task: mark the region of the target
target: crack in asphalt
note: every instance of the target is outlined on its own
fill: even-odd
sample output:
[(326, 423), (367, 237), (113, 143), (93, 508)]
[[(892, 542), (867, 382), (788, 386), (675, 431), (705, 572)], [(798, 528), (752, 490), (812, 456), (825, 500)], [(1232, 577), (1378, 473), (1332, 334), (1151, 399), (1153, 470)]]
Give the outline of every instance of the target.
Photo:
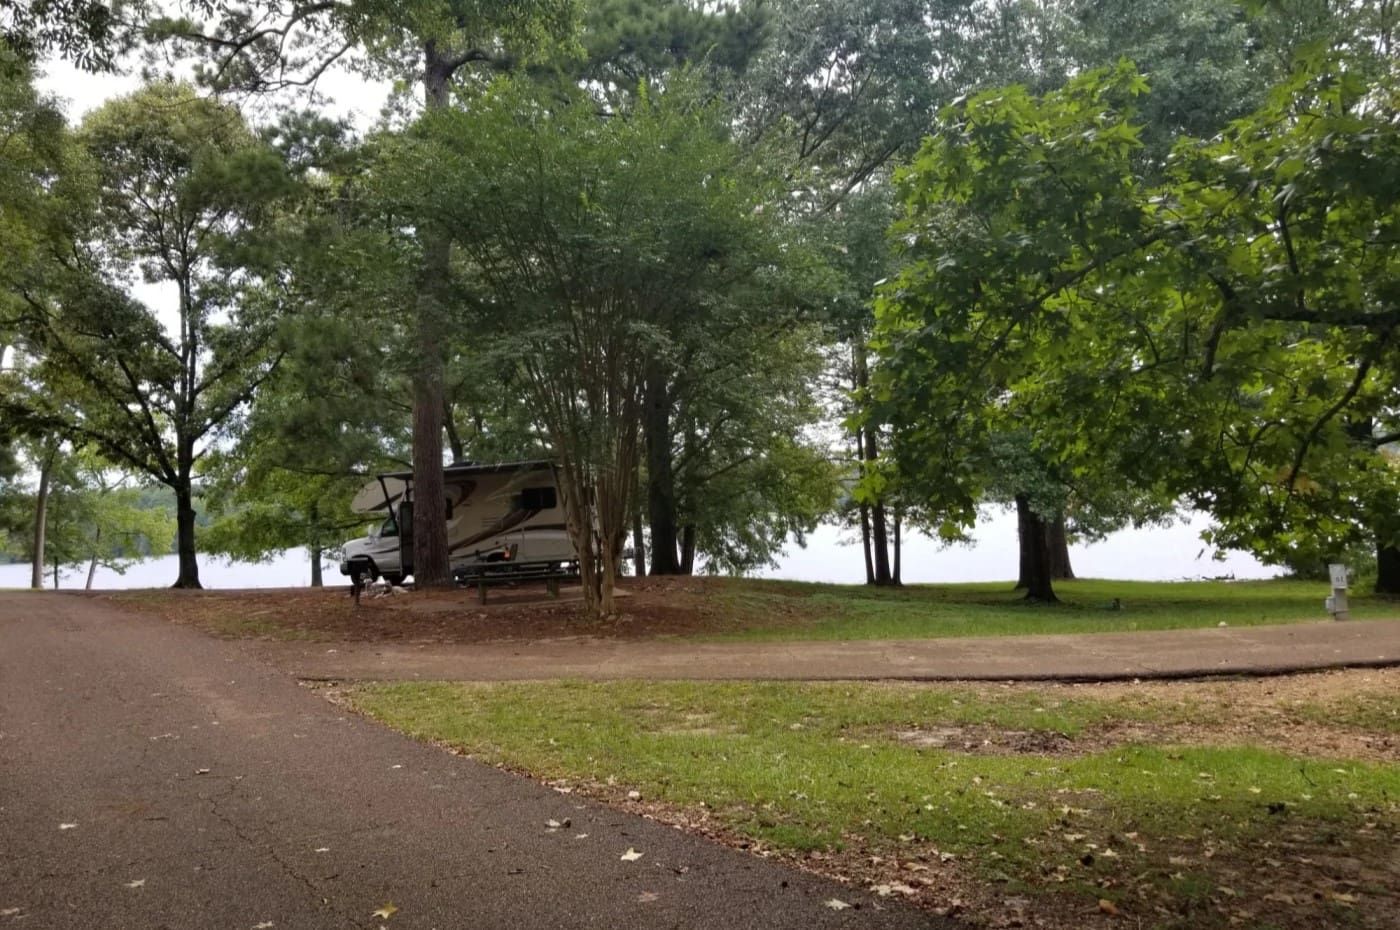
[[(265, 853), (285, 874), (307, 888), (322, 905), (352, 926), (369, 930), (372, 926), (345, 909), (333, 903), (331, 897), (323, 893), (323, 889), (317, 885), (315, 880), (305, 875), (292, 864), (285, 860), (271, 843), (262, 840), (246, 831), (237, 820), (222, 810), (220, 798), (213, 795), (201, 795), (200, 799), (208, 805), (209, 813), (226, 826), (242, 842)], [(243, 776), (233, 776), (221, 801), (227, 801), (236, 797), (243, 782)]]

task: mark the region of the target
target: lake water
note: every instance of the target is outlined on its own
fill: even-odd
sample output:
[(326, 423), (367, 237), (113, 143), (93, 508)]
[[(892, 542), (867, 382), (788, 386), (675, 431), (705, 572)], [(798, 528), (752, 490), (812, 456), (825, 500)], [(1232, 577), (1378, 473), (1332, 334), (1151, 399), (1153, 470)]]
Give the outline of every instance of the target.
[[(1079, 577), (1151, 580), (1175, 580), (1230, 576), (1238, 578), (1270, 578), (1279, 572), (1244, 553), (1229, 552), (1221, 562), (1211, 558), (1212, 552), (1198, 537), (1209, 521), (1198, 515), (1170, 526), (1124, 530), (1097, 544), (1071, 546), (1072, 567)], [(907, 536), (903, 549), (903, 577), (907, 583), (999, 581), (1014, 578), (1018, 567), (1015, 513), (998, 511), (977, 528), (975, 545), (946, 547), (922, 535)], [(825, 526), (810, 535), (806, 549), (791, 545), (777, 568), (760, 572), (763, 577), (795, 580), (852, 583), (864, 581), (863, 560), (856, 533)], [(289, 550), (267, 563), (255, 564), (200, 557), (200, 580), (206, 588), (295, 587), (310, 585), (311, 565), (306, 550)], [(133, 564), (123, 575), (99, 567), (93, 585), (99, 589), (166, 587), (178, 574), (174, 555)], [(28, 565), (0, 565), (0, 587), (28, 587), (30, 572)], [(59, 585), (64, 588), (82, 588), (86, 577), (86, 566), (62, 572)], [(325, 564), (325, 583), (338, 585), (344, 580), (334, 562)], [(53, 586), (51, 573), (45, 586)]]

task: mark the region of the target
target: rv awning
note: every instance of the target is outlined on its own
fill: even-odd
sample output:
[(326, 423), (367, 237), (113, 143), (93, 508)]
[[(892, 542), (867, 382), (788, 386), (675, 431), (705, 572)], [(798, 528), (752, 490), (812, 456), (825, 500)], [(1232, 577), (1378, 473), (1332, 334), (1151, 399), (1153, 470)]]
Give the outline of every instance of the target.
[[(365, 484), (352, 500), (351, 509), (359, 514), (385, 510), (402, 499), (412, 482), (414, 472), (407, 470), (398, 472), (379, 474), (376, 478)], [(528, 460), (515, 462), (487, 464), (469, 463), (446, 466), (443, 471), (445, 481), (455, 477), (473, 475), (551, 469), (552, 463), (546, 460)]]
[(351, 510), (357, 513), (370, 513), (386, 509), (403, 497), (407, 484), (404, 479), (388, 475), (377, 477), (364, 485), (351, 501)]

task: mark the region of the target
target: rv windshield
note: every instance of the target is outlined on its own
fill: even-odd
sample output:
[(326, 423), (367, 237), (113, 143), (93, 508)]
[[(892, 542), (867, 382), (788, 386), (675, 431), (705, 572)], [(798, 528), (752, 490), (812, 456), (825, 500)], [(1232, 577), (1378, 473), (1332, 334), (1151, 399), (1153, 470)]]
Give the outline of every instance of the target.
[(380, 538), (387, 537), (396, 537), (398, 534), (398, 529), (393, 516), (387, 518), (379, 529), (377, 534)]

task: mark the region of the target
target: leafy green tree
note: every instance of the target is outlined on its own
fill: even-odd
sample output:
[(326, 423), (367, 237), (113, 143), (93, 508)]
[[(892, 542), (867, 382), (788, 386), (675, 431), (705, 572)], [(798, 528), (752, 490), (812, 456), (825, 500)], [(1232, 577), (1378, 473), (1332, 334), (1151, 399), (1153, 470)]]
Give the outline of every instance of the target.
[[(62, 430), (136, 472), (171, 487), (177, 502), (179, 569), (176, 587), (199, 587), (193, 494), (196, 463), (278, 363), (271, 343), (280, 306), (271, 233), (276, 204), (293, 191), (292, 178), (276, 153), (250, 133), (237, 111), (196, 95), (188, 86), (157, 84), (110, 103), (87, 118), (77, 139), (87, 160), (83, 175), (71, 180), (91, 191), (92, 209), (85, 227), (73, 231), (72, 252), (63, 258), (64, 276), (46, 290), (22, 292), (27, 349), (36, 359), (27, 410), (36, 425)], [(133, 279), (166, 286), (173, 299), (167, 327), (160, 310), (138, 300), (126, 287)], [(61, 406), (45, 402), (56, 395), (66, 402)]]
[(42, 569), (46, 567), (53, 572), (54, 588), (59, 586), (60, 571), (64, 566), (87, 564), (86, 587), (91, 587), (96, 567), (103, 566), (121, 573), (138, 560), (170, 553), (176, 529), (172, 513), (165, 507), (151, 505), (130, 479), (90, 452), (50, 441), (36, 445), (37, 486), (33, 491), (8, 496), (0, 508), (0, 517), (9, 528), (7, 550), (32, 562), (35, 567), (34, 587), (42, 587)]
[(828, 450), (808, 434), (822, 413), (810, 387), (821, 378), (820, 327), (810, 323), (777, 334), (765, 328), (729, 332), (725, 338), (687, 343), (688, 355), (674, 382), (676, 440), (672, 453), (680, 530), (678, 568), (687, 574), (694, 570), (697, 554), (703, 557), (707, 570), (741, 574), (774, 563), (789, 535), (799, 542), (833, 509), (840, 482)]
[(289, 548), (306, 548), (310, 558), (312, 587), (323, 586), (322, 562), (327, 554), (334, 555), (351, 531), (365, 526), (366, 517), (349, 511), (348, 502), (367, 478), (361, 475), (304, 474), (289, 468), (233, 468), (213, 474), (220, 480), (209, 483), (205, 499), (218, 516), (202, 534), (204, 550), (251, 562), (267, 562)]
[(884, 293), (880, 308), (881, 402), (898, 435), (897, 454), (955, 506), (970, 506), (990, 473), (976, 464), (1008, 422), (1030, 433), (1030, 444), (1074, 484), (1121, 485), (1165, 500), (1180, 498), (1211, 513), (1220, 524), (1217, 542), (1251, 549), (1271, 562), (1320, 550), (1340, 552), (1368, 537), (1382, 552), (1381, 588), (1386, 588), (1386, 550), (1394, 546), (1395, 471), (1383, 449), (1395, 438), (1390, 302), (1398, 252), (1387, 231), (1396, 217), (1395, 77), (1371, 81), (1343, 61), (1322, 57), (1215, 142), (1182, 141), (1163, 184), (1141, 176), (1131, 106), (1145, 88), (1129, 66), (1084, 76), (1042, 99), (1017, 90), (976, 98), (949, 113), (905, 178), (909, 265)]
[(767, 40), (768, 11), (766, 5), (730, 2), (698, 4), (683, 0), (656, 0), (645, 4), (627, 0), (590, 0), (582, 5), (577, 40), (582, 52), (577, 56), (560, 56), (542, 67), (562, 67), (580, 79), (593, 82), (612, 93), (631, 94), (641, 83), (653, 81), (677, 69), (705, 67), (720, 75), (741, 75)]
[[(208, 58), (200, 77), (214, 87), (256, 92), (314, 85), (325, 71), (358, 50), (376, 74), (423, 87), (423, 106), (429, 113), (449, 109), (455, 92), (468, 95), (492, 73), (512, 69), (570, 36), (576, 14), (571, 0), (507, 0), (485, 3), (474, 0), (414, 0), (406, 3), (365, 0), (335, 3), (318, 0), (298, 0), (229, 7), (211, 2), (196, 3), (198, 18), (167, 18), (152, 26), (178, 49), (203, 51)], [(424, 586), (451, 584), (442, 478), (444, 417), (446, 409), (444, 348), (449, 341), (451, 241), (429, 220), (413, 230), (418, 247), (418, 271), (412, 288), (402, 296), (414, 305), (413, 386), (413, 472), (422, 511), (414, 538), (415, 581)]]
[(141, 0), (28, 0), (0, 7), (0, 72), (34, 64), (46, 55), (55, 53), (86, 70), (112, 70), (117, 56), (130, 41), (132, 29), (139, 21), (145, 5)]
[[(517, 371), (534, 420), (554, 453), (570, 529), (579, 552), (589, 610), (602, 617), (614, 614), (612, 590), (632, 512), (647, 361), (677, 349), (673, 334), (695, 314), (730, 315), (736, 327), (761, 309), (751, 298), (766, 289), (782, 294), (781, 272), (795, 258), (784, 258), (779, 228), (770, 215), (755, 209), (771, 195), (768, 178), (730, 140), (721, 109), (697, 103), (680, 88), (639, 94), (629, 108), (601, 118), (594, 100), (580, 93), (565, 101), (537, 95), (521, 84), (502, 83), (470, 113), (435, 113), (399, 155), (395, 198), (450, 230), (462, 256), (462, 286), (476, 295), (476, 312), (458, 325), (499, 336), (493, 350)], [(424, 197), (422, 178), (432, 176), (432, 197)]]
[[(1065, 351), (1060, 295), (1099, 265), (1136, 251), (1149, 236), (1132, 164), (1139, 141), (1121, 114), (1146, 87), (1129, 65), (1082, 77), (1039, 99), (1017, 87), (981, 94), (946, 112), (941, 125), (901, 179), (906, 215), (894, 232), (905, 244), (904, 267), (883, 291), (877, 307), (877, 348), (882, 360), (873, 394), (879, 417), (894, 428), (893, 453), (904, 478), (950, 521), (968, 526), (999, 472), (1007, 436), (1021, 433), (1031, 449), (1045, 449), (1072, 476), (1093, 467), (1111, 474), (1105, 463), (1046, 442), (1039, 420), (1024, 413), (1017, 394), (1047, 355)], [(1029, 599), (1054, 600), (1048, 549), (1039, 546), (1025, 573)], [(1042, 500), (1037, 510), (1024, 487), (1012, 491), (1035, 539), (1044, 538), (1044, 522), (1060, 515)]]
[(57, 102), (36, 91), (32, 69), (18, 66), (0, 71), (0, 359), (10, 371), (16, 366), (10, 351), (17, 342), (15, 319), (22, 312), (24, 292), (46, 288), (46, 277), (54, 272), (54, 243), (64, 240), (66, 207), (53, 194), (53, 179), (67, 172), (74, 158), (65, 121)]

